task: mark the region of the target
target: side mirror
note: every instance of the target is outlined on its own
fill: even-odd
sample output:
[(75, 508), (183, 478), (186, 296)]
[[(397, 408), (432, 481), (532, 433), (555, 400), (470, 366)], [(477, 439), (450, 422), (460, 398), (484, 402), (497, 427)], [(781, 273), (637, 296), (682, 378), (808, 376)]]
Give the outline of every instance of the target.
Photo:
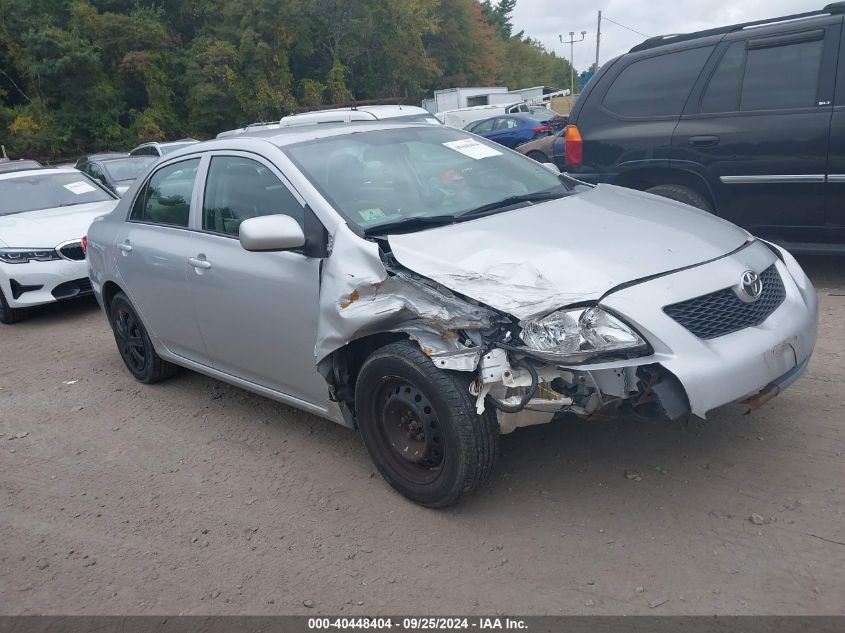
[(559, 175), (561, 172), (559, 168), (558, 168), (556, 164), (548, 162), (541, 163), (543, 167), (544, 167), (551, 172), (556, 175)]
[(305, 236), (301, 227), (292, 217), (280, 214), (251, 218), (243, 221), (239, 227), (239, 240), (243, 248), (248, 251), (280, 251), (302, 247), (305, 243)]

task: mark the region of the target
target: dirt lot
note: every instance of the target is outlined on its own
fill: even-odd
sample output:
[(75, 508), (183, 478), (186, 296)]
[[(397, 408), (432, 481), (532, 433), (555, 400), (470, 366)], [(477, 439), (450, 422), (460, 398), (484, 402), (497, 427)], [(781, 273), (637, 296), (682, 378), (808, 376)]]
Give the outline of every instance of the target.
[(135, 383), (121, 363), (105, 320), (91, 300), (49, 309), (27, 322), (0, 331), (0, 613), (100, 614), (381, 613), (838, 614), (845, 606), (845, 259), (804, 259), (818, 287), (822, 313), (819, 345), (806, 377), (751, 417), (738, 405), (717, 411), (707, 423), (569, 422), (525, 429), (503, 438), (503, 456), (491, 485), (470, 501), (447, 511), (425, 510), (401, 499), (375, 472), (356, 433), (190, 372), (151, 388)]

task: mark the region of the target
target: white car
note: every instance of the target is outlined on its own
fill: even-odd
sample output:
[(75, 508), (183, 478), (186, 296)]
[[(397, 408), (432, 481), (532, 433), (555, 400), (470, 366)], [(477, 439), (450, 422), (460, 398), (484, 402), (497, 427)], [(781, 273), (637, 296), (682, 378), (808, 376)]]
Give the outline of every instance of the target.
[(420, 123), (440, 125), (440, 121), (428, 111), (418, 106), (398, 105), (372, 105), (368, 106), (355, 106), (325, 109), (300, 113), (283, 117), (277, 122), (254, 123), (243, 128), (221, 132), (217, 135), (217, 139), (243, 135), (247, 133), (284, 128), (303, 125), (307, 125), (387, 120), (391, 122)]
[(117, 204), (117, 197), (74, 168), (61, 169), (36, 169), (0, 174), (0, 323), (11, 324), (26, 318), (33, 307), (91, 293), (82, 241), (92, 220), (111, 211)]

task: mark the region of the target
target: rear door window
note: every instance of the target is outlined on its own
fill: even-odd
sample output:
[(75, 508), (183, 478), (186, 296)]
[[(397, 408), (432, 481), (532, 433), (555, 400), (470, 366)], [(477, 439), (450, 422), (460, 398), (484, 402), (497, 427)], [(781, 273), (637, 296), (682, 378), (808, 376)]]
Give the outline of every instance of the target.
[(701, 105), (701, 111), (705, 113), (726, 112), (736, 111), (738, 107), (739, 89), (745, 55), (745, 42), (735, 42), (726, 51), (711, 78), (703, 95)]
[(191, 199), (200, 159), (196, 158), (167, 165), (156, 171), (145, 184), (136, 199), (130, 215), (130, 220), (155, 224), (187, 228), (189, 223)]
[(692, 88), (714, 47), (708, 46), (669, 53), (637, 61), (624, 68), (614, 81), (603, 100), (603, 106), (609, 111), (622, 117), (647, 118), (680, 115)]
[(822, 59), (823, 39), (812, 40), (784, 45), (755, 48), (749, 46), (743, 81), (740, 104), (740, 109), (744, 111), (781, 109), (811, 107), (815, 106)]

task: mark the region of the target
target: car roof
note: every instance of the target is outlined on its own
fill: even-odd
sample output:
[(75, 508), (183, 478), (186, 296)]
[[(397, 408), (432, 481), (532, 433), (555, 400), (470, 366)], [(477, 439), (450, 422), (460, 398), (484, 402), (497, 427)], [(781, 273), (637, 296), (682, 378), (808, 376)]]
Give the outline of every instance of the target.
[(201, 151), (212, 151), (218, 149), (245, 149), (256, 144), (268, 144), (281, 148), (302, 142), (342, 136), (372, 131), (415, 128), (426, 129), (442, 129), (444, 126), (434, 126), (425, 123), (411, 122), (392, 122), (388, 119), (377, 121), (356, 121), (349, 123), (328, 123), (317, 125), (309, 125), (282, 127), (277, 129), (249, 131), (239, 135), (213, 139), (201, 143), (200, 147), (194, 144), (177, 150), (167, 155), (167, 159), (188, 155)]
[(772, 24), (778, 24), (820, 16), (840, 14), (845, 13), (845, 2), (828, 3), (823, 9), (819, 10), (759, 20), (741, 23), (694, 32), (662, 35), (649, 38), (630, 49), (630, 53), (637, 52), (675, 43), (703, 38), (715, 35), (721, 35), (731, 32)]
[(191, 138), (185, 138), (177, 140), (163, 142), (155, 141), (147, 142), (140, 144), (132, 149), (137, 149), (141, 147), (154, 146), (165, 146), (177, 144), (191, 144), (200, 142), (199, 140)]
[(39, 168), (41, 167), (40, 163), (31, 159), (18, 159), (14, 160), (4, 161), (0, 162), (0, 173), (8, 173)]
[(42, 167), (40, 168), (32, 168), (6, 172), (0, 172), (0, 180), (4, 180), (35, 175), (46, 175), (62, 173), (69, 173), (77, 175), (82, 178), (86, 176), (73, 167), (61, 168)]
[(128, 152), (104, 152), (102, 153), (96, 153), (82, 156), (79, 160), (89, 162), (109, 159), (123, 157), (128, 157)]

